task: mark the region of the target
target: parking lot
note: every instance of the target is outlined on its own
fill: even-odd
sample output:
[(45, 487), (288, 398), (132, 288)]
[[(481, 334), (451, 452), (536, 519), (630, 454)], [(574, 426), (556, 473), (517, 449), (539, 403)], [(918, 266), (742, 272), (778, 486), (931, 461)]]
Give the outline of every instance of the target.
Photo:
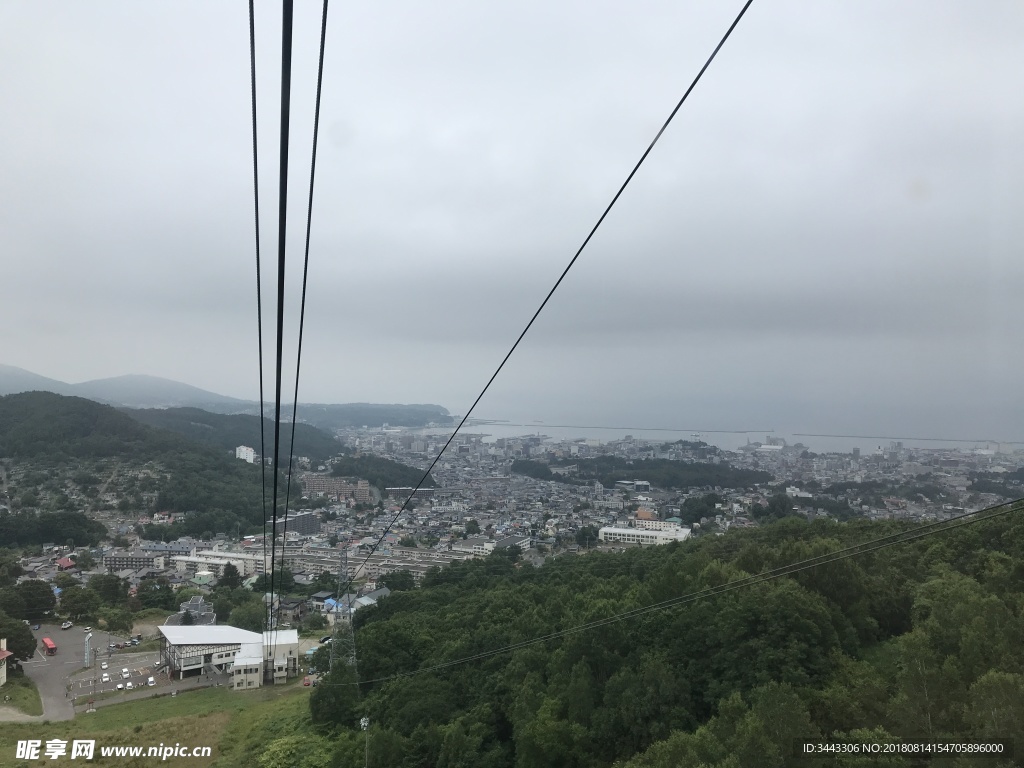
[[(73, 676), (84, 667), (84, 657), (85, 633), (82, 628), (75, 627), (62, 631), (59, 624), (42, 624), (38, 630), (32, 629), (37, 642), (37, 652), (32, 658), (21, 663), (27, 675), (36, 685), (42, 701), (44, 713), (40, 719), (55, 720), (73, 719), (74, 711), (70, 690)], [(54, 656), (45, 655), (41, 641), (45, 637), (52, 639), (58, 648)], [(97, 638), (94, 632), (93, 641)]]
[[(76, 709), (81, 713), (91, 700), (97, 707), (159, 695), (165, 695), (181, 690), (230, 685), (232, 679), (226, 674), (213, 672), (190, 676), (183, 680), (168, 680), (166, 673), (156, 671), (160, 656), (157, 651), (135, 652), (131, 647), (119, 650), (108, 647), (112, 643), (125, 643), (127, 638), (102, 631), (92, 631), (91, 664), (86, 668), (84, 657), (86, 631), (83, 626), (62, 630), (59, 624), (43, 624), (39, 630), (32, 630), (39, 646), (33, 658), (22, 663), (26, 674), (37, 685), (45, 713), (38, 720), (68, 720), (74, 718)], [(41, 642), (44, 637), (50, 638), (58, 647), (54, 656), (46, 656)], [(316, 640), (303, 640), (299, 652), (317, 645)], [(128, 669), (128, 677), (122, 677), (122, 669)], [(110, 677), (107, 681), (102, 680), (104, 672)], [(155, 685), (147, 685), (151, 676)]]

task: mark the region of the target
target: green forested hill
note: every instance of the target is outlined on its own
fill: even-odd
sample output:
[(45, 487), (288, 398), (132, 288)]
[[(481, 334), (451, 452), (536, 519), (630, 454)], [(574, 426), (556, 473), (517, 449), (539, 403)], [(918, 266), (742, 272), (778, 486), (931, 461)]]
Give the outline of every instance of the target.
[[(423, 475), (423, 471), (413, 467), (370, 454), (340, 457), (334, 462), (332, 474), (339, 477), (357, 477), (367, 480), (382, 491), (388, 487), (415, 487)], [(436, 481), (429, 475), (422, 486), (428, 488), (436, 487)]]
[(734, 468), (727, 464), (691, 463), (662, 459), (631, 460), (614, 456), (602, 456), (593, 459), (561, 460), (555, 463), (560, 466), (576, 465), (577, 473), (568, 476), (553, 474), (544, 462), (532, 460), (515, 460), (512, 465), (512, 472), (540, 479), (571, 483), (600, 481), (605, 487), (613, 487), (616, 481), (642, 479), (661, 489), (686, 489), (696, 487), (742, 488), (769, 482), (774, 478), (768, 472)]
[(130, 456), (148, 460), (169, 450), (179, 449), (183, 442), (175, 435), (150, 429), (114, 409), (83, 398), (58, 395), (46, 392), (31, 392), (0, 397), (0, 457), (56, 459), (63, 458), (104, 458), (120, 456)]
[[(430, 574), (421, 589), (396, 593), (357, 615), (359, 693), (343, 663), (311, 695), (311, 722), (288, 736), (290, 747), (332, 753), (335, 766), (362, 766), (363, 744), (358, 717), (371, 718), (370, 753), (376, 765), (605, 768), (614, 765), (637, 767), (713, 766), (719, 768), (837, 765), (1015, 766), (1007, 760), (836, 762), (793, 757), (793, 740), (808, 737), (896, 740), (1013, 739), (1024, 745), (1024, 659), (1020, 653), (1024, 596), (1024, 510), (1012, 514), (702, 600), (490, 656), (487, 652), (843, 548), (909, 527), (899, 524), (782, 521), (759, 529), (621, 554), (563, 558), (536, 570), (497, 555)], [(444, 666), (480, 653), (477, 660)]]
[[(217, 532), (262, 525), (261, 469), (230, 457), (226, 453), (191, 441), (173, 432), (146, 426), (113, 408), (86, 399), (39, 392), (0, 396), (0, 456), (33, 468), (48, 468), (44, 476), (49, 484), (62, 475), (73, 477), (81, 466), (93, 470), (120, 467), (123, 476), (129, 467), (149, 466), (158, 478), (151, 487), (136, 489), (156, 493), (154, 510), (196, 513), (179, 528), (181, 533)], [(142, 496), (138, 496), (133, 508), (140, 508)], [(68, 499), (66, 509), (73, 509), (76, 505)], [(18, 531), (26, 527), (18, 522)]]
[[(168, 408), (164, 409), (121, 409), (124, 414), (147, 425), (168, 430), (183, 435), (191, 440), (223, 450), (232, 450), (241, 445), (250, 446), (260, 453), (260, 420), (258, 416), (245, 414), (218, 414), (195, 408)], [(315, 460), (327, 459), (341, 452), (345, 447), (329, 433), (307, 424), (298, 423), (295, 430), (295, 455), (308, 457)], [(271, 420), (263, 419), (268, 457), (272, 452), (274, 426)], [(291, 425), (283, 424), (281, 433), (282, 449), (287, 453), (291, 438)]]

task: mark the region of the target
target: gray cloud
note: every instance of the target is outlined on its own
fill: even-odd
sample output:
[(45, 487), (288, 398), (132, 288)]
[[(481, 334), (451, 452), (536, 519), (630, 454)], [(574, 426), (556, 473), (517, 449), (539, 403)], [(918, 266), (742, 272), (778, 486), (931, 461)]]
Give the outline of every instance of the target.
[[(974, 424), (1019, 431), (1022, 327), (1014, 312), (1023, 288), (1024, 121), (1021, 5), (1010, 1), (988, 4), (983, 15), (967, 2), (754, 5), (484, 403), (487, 410), (543, 418), (674, 420), (688, 414), (825, 431), (863, 423), (969, 431)], [(737, 10), (666, 2), (481, 4), (449, 0), (439, 4), (332, 8), (313, 234), (303, 391), (310, 400), (436, 401), (460, 412), (472, 401)], [(0, 123), (0, 241), (6, 362), (70, 381), (134, 372), (168, 376), (236, 396), (255, 396), (256, 355), (247, 45), (245, 8), (159, 2), (43, 11), (25, 3), (0, 7), (0, 102), (9, 118)], [(297, 20), (289, 241), (289, 347), (294, 346), (319, 12), (301, 5)], [(276, 237), (277, 9), (261, 2), (258, 11), (265, 313), (270, 317)]]

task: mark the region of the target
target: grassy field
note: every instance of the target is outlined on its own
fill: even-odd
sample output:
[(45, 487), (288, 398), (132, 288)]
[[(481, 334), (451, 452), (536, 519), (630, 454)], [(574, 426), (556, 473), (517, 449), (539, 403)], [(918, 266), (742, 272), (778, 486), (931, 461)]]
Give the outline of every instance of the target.
[(9, 674), (6, 685), (0, 690), (4, 697), (10, 697), (10, 701), (2, 701), (3, 705), (15, 708), (28, 715), (37, 716), (44, 714), (40, 697), (34, 683), (28, 678), (23, 675), (16, 675)]
[[(15, 758), (18, 740), (50, 740), (96, 739), (96, 754), (89, 764), (128, 766), (185, 765), (205, 768), (217, 761), (219, 765), (252, 765), (243, 761), (255, 753), (249, 742), (250, 735), (257, 735), (256, 723), (278, 722), (277, 712), (287, 711), (291, 727), (302, 727), (308, 720), (308, 689), (294, 683), (287, 686), (268, 687), (248, 692), (235, 692), (225, 688), (215, 688), (103, 707), (91, 714), (79, 714), (74, 721), (50, 723), (4, 723), (0, 731), (0, 768), (53, 765), (43, 752), (39, 761), (26, 761)], [(161, 744), (194, 747), (212, 747), (212, 757), (169, 758), (165, 760), (155, 757), (101, 757), (98, 750), (102, 746), (156, 746)], [(57, 760), (70, 760), (67, 755)]]

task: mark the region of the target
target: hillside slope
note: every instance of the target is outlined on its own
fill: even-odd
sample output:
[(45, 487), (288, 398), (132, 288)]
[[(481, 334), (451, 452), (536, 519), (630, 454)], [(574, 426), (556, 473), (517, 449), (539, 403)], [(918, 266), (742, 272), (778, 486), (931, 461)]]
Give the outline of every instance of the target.
[[(145, 424), (175, 432), (195, 441), (225, 451), (244, 445), (251, 447), (260, 453), (260, 421), (258, 416), (245, 414), (219, 414), (196, 408), (168, 408), (164, 409), (121, 409), (124, 414)], [(295, 455), (308, 457), (315, 460), (327, 459), (343, 451), (344, 445), (326, 432), (307, 424), (298, 423), (295, 430)], [(268, 419), (263, 419), (267, 456), (272, 455), (273, 422)], [(287, 453), (291, 437), (290, 425), (282, 425), (282, 450)]]

